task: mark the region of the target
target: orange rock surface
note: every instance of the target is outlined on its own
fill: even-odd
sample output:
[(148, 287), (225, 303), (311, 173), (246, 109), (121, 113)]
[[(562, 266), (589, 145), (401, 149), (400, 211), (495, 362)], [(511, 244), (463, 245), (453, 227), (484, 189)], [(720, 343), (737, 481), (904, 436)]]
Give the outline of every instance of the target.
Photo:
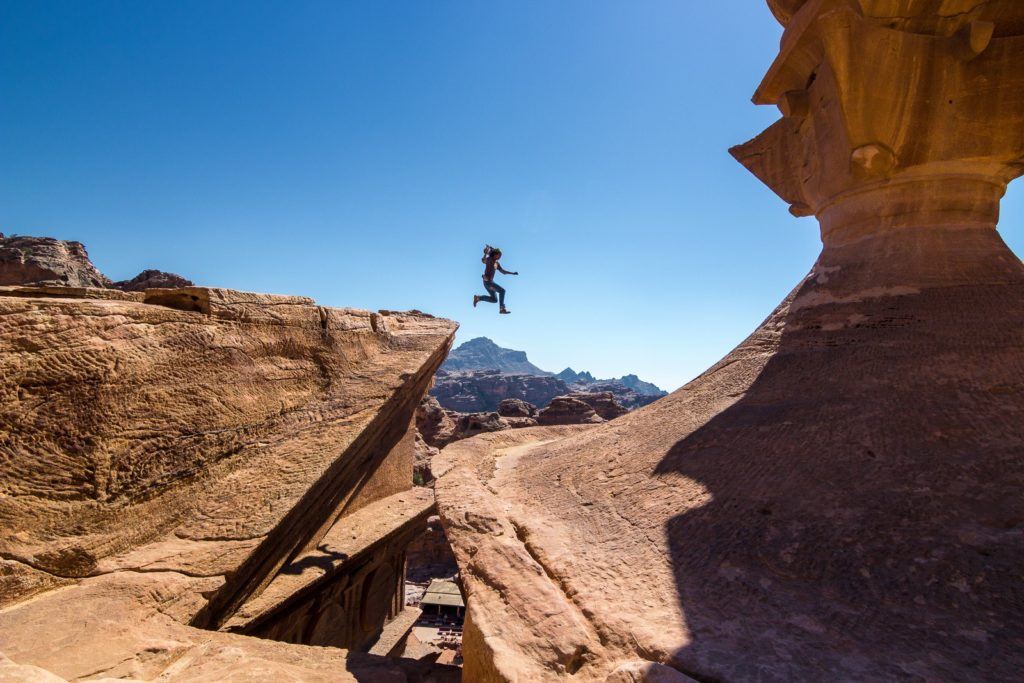
[[(453, 339), (455, 323), (417, 313), (372, 312), (321, 307), (309, 299), (201, 288), (151, 289), (134, 295), (96, 289), (0, 288), (0, 460), (0, 648), (17, 666), (39, 667), (70, 680), (99, 675), (210, 681), (264, 674), (282, 679), (345, 680), (345, 653), (213, 632), (274, 581), (284, 566), (297, 576), (330, 532), (361, 538), (359, 550), (375, 541), (377, 520), (358, 513), (384, 505), (405, 515), (382, 526), (382, 535), (410, 520), (425, 520), (431, 502), (411, 493), (413, 414)], [(393, 665), (366, 658), (352, 661), (390, 680), (403, 680)], [(362, 618), (370, 636), (385, 613), (368, 610)], [(421, 680), (414, 666), (407, 680)]]

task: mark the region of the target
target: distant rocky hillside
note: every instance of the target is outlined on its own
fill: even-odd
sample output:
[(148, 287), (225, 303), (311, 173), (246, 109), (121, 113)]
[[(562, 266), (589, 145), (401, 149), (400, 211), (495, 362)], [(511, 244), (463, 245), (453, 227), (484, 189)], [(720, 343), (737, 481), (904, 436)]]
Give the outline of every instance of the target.
[(7, 238), (0, 232), (0, 285), (50, 285), (72, 287), (110, 288), (126, 291), (141, 291), (151, 288), (192, 286), (192, 282), (178, 275), (148, 268), (129, 280), (113, 282), (93, 265), (82, 242), (58, 240), (50, 237), (42, 237), (13, 235)]
[(467, 371), (498, 370), (506, 374), (521, 374), (539, 376), (549, 376), (554, 374), (540, 369), (529, 361), (525, 352), (502, 348), (486, 337), (478, 337), (464, 343), (452, 351), (442, 366), (442, 370), (451, 371)]
[(553, 398), (571, 393), (612, 393), (619, 404), (631, 410), (652, 402), (667, 393), (654, 384), (641, 380), (633, 373), (617, 379), (597, 379), (589, 372), (576, 372), (570, 367), (557, 374), (542, 370), (529, 361), (526, 352), (502, 348), (486, 337), (479, 337), (466, 342), (453, 350), (435, 377), (435, 385), (431, 393), (445, 409), (463, 412), (488, 412), (496, 410), (502, 400), (512, 398), (524, 400), (540, 408), (546, 407)]
[(619, 384), (641, 396), (660, 397), (668, 393), (652, 383), (644, 381), (634, 374), (625, 375), (621, 378), (605, 379), (596, 379), (591, 373), (586, 371), (577, 373), (570, 367), (555, 375), (569, 385), (582, 390), (605, 391), (609, 389), (587, 388), (596, 385)]
[(442, 369), (435, 375), (435, 385), (430, 392), (445, 409), (468, 413), (496, 411), (502, 400), (510, 398), (519, 399), (540, 407), (547, 406), (553, 398), (567, 394), (570, 390), (566, 383), (552, 376), (540, 376), (529, 374), (504, 374), (497, 370), (487, 370), (471, 372), (448, 372)]

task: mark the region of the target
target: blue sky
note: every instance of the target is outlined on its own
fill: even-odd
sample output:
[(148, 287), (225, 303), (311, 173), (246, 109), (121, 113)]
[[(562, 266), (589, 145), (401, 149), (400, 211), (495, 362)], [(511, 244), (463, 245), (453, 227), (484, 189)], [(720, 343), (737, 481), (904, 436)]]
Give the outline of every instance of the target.
[[(749, 97), (776, 53), (780, 28), (759, 0), (717, 0), (695, 13), (691, 2), (656, 0), (275, 2), (3, 2), (0, 6), (0, 231), (83, 240), (99, 268), (117, 280), (149, 267), (181, 273), (201, 284), (310, 296), (327, 305), (423, 310), (460, 321), (460, 340), (486, 335), (504, 346), (526, 350), (537, 365), (556, 371), (567, 365), (607, 377), (632, 372), (672, 389), (698, 374), (747, 335), (809, 269), (821, 246), (815, 221), (790, 217), (783, 203), (727, 155), (727, 147), (751, 138), (778, 117), (777, 109), (750, 105)], [(523, 274), (505, 279), (512, 316), (469, 305), (479, 286), (479, 255), (485, 241), (503, 247), (505, 266)], [(1003, 202), (1002, 235), (1019, 254), (1024, 246), (1024, 192), (1017, 183)]]

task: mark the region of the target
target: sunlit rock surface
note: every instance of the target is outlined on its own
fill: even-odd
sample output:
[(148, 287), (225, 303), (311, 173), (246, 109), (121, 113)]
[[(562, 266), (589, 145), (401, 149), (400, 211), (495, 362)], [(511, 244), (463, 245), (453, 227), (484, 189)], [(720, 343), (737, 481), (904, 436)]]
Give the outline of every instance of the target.
[[(309, 299), (201, 288), (151, 289), (136, 294), (86, 289), (12, 287), (0, 290), (0, 456), (5, 464), (0, 486), (0, 649), (18, 665), (38, 666), (67, 679), (103, 672), (149, 679), (166, 674), (177, 680), (215, 680), (259, 672), (279, 672), (282, 678), (349, 680), (324, 675), (322, 664), (344, 661), (344, 650), (324, 651), (214, 632), (284, 573), (301, 584), (365, 586), (373, 606), (342, 625), (310, 622), (309, 632), (343, 634), (354, 642), (371, 638), (399, 594), (404, 548), (399, 542), (414, 521), (424, 525), (432, 503), (427, 495), (412, 492), (414, 412), (451, 343), (456, 324), (417, 313), (381, 313), (321, 307)], [(275, 612), (265, 599), (259, 613), (264, 622)], [(311, 559), (321, 574), (308, 578), (303, 572)], [(360, 559), (368, 571), (353, 568), (342, 559)], [(330, 563), (317, 558), (326, 541)], [(384, 566), (400, 574), (388, 580)], [(279, 580), (273, 599), (282, 601)], [(309, 642), (300, 635), (280, 639)]]

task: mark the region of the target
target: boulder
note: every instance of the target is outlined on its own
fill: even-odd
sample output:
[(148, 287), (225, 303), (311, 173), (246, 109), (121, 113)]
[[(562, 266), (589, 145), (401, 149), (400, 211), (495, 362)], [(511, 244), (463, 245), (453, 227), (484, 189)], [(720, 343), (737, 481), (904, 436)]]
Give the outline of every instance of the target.
[(416, 411), (416, 427), (427, 445), (436, 448), (441, 448), (456, 438), (455, 434), (457, 429), (456, 421), (458, 414), (448, 411), (441, 407), (436, 398), (428, 395), (424, 397)]
[(592, 424), (603, 422), (604, 420), (591, 405), (576, 396), (561, 396), (553, 399), (547, 407), (540, 411), (537, 417), (538, 424), (545, 425)]
[(520, 399), (512, 398), (504, 399), (499, 404), (497, 412), (503, 417), (515, 417), (526, 418), (535, 417), (538, 413), (536, 406)]
[(483, 432), (488, 432), (499, 431), (511, 428), (507, 420), (502, 417), (496, 412), (488, 413), (473, 413), (460, 415), (457, 424), (457, 438), (461, 439), (470, 437)]
[(610, 420), (625, 414), (629, 412), (629, 410), (617, 402), (615, 396), (610, 392), (586, 392), (584, 393), (574, 393), (569, 396), (585, 403), (591, 407), (603, 420)]

